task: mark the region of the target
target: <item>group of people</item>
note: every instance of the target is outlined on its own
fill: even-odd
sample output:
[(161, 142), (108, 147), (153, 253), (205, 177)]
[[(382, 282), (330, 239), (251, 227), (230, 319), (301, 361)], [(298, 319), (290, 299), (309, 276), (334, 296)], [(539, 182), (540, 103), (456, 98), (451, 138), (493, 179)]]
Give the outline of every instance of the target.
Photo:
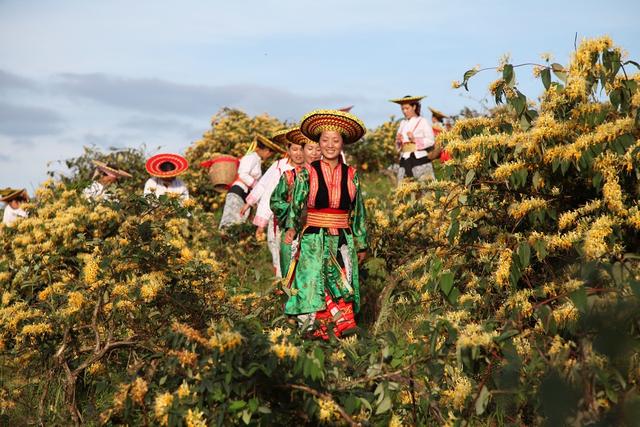
[[(284, 309), (285, 313), (295, 319), (302, 330), (312, 338), (327, 340), (330, 336), (343, 337), (357, 332), (355, 315), (360, 309), (360, 285), (358, 265), (364, 258), (368, 247), (364, 204), (359, 176), (355, 168), (346, 163), (342, 147), (359, 142), (367, 131), (364, 122), (346, 110), (316, 110), (305, 115), (297, 127), (280, 131), (268, 137), (258, 135), (248, 153), (239, 160), (236, 178), (229, 187), (219, 225), (220, 229), (245, 222), (254, 208), (253, 224), (257, 226), (256, 237), (261, 240), (266, 237), (276, 277), (284, 279), (282, 290), (288, 297)], [(404, 117), (399, 126), (395, 143), (400, 154), (398, 180), (410, 177), (421, 180), (435, 178), (431, 161), (442, 155), (435, 142), (435, 136), (440, 129), (436, 126), (446, 116), (432, 109), (432, 125), (421, 114), (421, 97), (407, 96), (390, 101), (400, 104)], [(183, 200), (189, 199), (188, 189), (178, 176), (188, 168), (187, 160), (176, 154), (159, 154), (148, 159), (145, 166), (151, 177), (145, 184), (144, 193), (159, 196), (170, 192)], [(129, 173), (96, 160), (93, 183), (82, 192), (86, 199), (96, 201), (115, 201), (108, 188), (117, 180), (132, 177)], [(18, 218), (28, 216), (19, 206), (29, 198), (24, 190), (4, 189), (0, 194), (7, 205), (4, 216), (5, 225), (11, 226)], [(275, 155), (281, 156), (262, 175), (262, 164)]]

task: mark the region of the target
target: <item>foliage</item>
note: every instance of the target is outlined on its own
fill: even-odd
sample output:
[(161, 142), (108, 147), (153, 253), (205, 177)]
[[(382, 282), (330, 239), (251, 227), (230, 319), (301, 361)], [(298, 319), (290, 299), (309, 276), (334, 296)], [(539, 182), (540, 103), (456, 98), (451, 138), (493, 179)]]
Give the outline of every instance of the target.
[(393, 117), (374, 129), (369, 131), (361, 142), (345, 147), (345, 152), (348, 157), (348, 163), (357, 165), (360, 170), (370, 172), (377, 172), (387, 168), (392, 164), (396, 162), (398, 155), (395, 146), (395, 139), (398, 125), (398, 121)]
[(270, 136), (275, 132), (286, 127), (286, 124), (266, 114), (251, 117), (240, 110), (224, 108), (211, 118), (211, 129), (204, 133), (203, 137), (187, 149), (185, 154), (191, 166), (184, 176), (190, 192), (206, 210), (214, 211), (220, 208), (224, 201), (223, 195), (215, 192), (211, 184), (206, 170), (198, 166), (201, 162), (212, 159), (218, 154), (228, 154), (239, 158), (244, 155), (257, 134)]
[[(438, 181), (426, 183), (408, 181), (391, 194), (389, 179), (380, 175), (365, 177), (372, 250), (362, 267), (364, 309), (359, 336), (325, 343), (305, 340), (281, 312), (282, 300), (253, 268), (267, 252), (253, 239), (251, 226), (238, 226), (223, 235), (217, 231), (214, 215), (193, 201), (181, 205), (174, 199), (143, 198), (122, 187), (117, 203), (91, 204), (78, 196), (84, 174), (42, 186), (29, 210), (31, 216), (10, 229), (0, 229), (0, 357), (4, 374), (0, 390), (0, 410), (9, 425), (46, 421), (51, 424), (234, 425), (368, 424), (379, 425), (633, 425), (640, 409), (640, 331), (640, 254), (640, 146), (638, 77), (622, 67), (632, 66), (606, 38), (581, 43), (568, 66), (548, 65), (550, 80), (539, 70), (545, 89), (539, 106), (520, 95), (507, 62), (500, 67), (503, 82), (490, 87), (504, 105), (487, 116), (462, 119), (441, 138), (454, 158), (438, 169)], [(218, 151), (241, 154), (253, 128), (267, 133), (276, 122), (225, 109), (209, 134), (186, 153), (193, 165)], [(349, 153), (374, 169), (384, 167), (382, 154), (361, 157), (386, 150), (385, 137), (395, 125), (391, 121), (369, 135), (378, 148)], [(194, 169), (186, 178), (199, 201), (210, 197), (202, 182), (207, 176)], [(88, 164), (93, 152), (76, 164)]]

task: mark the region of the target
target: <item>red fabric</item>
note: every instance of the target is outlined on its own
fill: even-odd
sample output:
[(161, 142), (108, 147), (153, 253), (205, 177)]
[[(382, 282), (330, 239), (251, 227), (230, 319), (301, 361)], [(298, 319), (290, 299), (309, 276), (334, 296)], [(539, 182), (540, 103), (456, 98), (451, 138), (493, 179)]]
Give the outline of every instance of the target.
[(451, 157), (448, 151), (445, 149), (446, 150), (442, 150), (442, 151), (439, 158), (442, 163), (444, 163), (451, 159)]

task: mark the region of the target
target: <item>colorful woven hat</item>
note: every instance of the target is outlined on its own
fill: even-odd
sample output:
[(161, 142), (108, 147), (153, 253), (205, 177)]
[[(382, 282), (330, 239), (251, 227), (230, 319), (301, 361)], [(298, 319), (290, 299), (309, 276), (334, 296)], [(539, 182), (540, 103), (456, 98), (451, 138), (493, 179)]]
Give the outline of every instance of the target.
[(286, 153), (286, 146), (288, 142), (284, 143), (284, 145), (282, 146), (268, 138), (262, 135), (258, 134), (256, 136), (256, 141), (262, 145), (266, 147), (275, 152), (283, 154)]
[(303, 135), (314, 141), (319, 141), (322, 132), (328, 130), (336, 131), (342, 134), (343, 138), (345, 144), (351, 144), (356, 142), (366, 134), (366, 128), (363, 122), (353, 114), (337, 110), (316, 110), (309, 113), (302, 118), (300, 125), (300, 129)]
[(440, 111), (435, 109), (431, 107), (428, 107), (434, 117), (440, 120), (441, 120), (448, 117), (448, 116)]
[(391, 99), (390, 102), (401, 104), (409, 103), (418, 102), (427, 96), (412, 96), (408, 95), (404, 97), (396, 99)]
[(114, 176), (118, 178), (130, 178), (133, 176), (124, 170), (116, 169), (101, 161), (93, 160), (92, 162), (96, 167), (100, 171), (108, 175)]
[(24, 195), (26, 199), (27, 197), (26, 189), (18, 189), (6, 188), (0, 191), (2, 191), (0, 202), (9, 202), (23, 195)]
[(308, 143), (314, 143), (316, 142), (312, 140), (307, 137), (301, 132), (300, 128), (294, 128), (290, 130), (289, 130), (287, 134), (287, 139), (291, 141), (291, 143), (303, 146), (307, 144)]
[(271, 140), (280, 146), (286, 146), (292, 142), (287, 138), (287, 133), (292, 129), (283, 129), (273, 133)]
[[(188, 167), (188, 161), (183, 157), (177, 154), (165, 153), (161, 153), (153, 156), (147, 160), (145, 167), (148, 173), (154, 177), (165, 178), (171, 178), (179, 175), (185, 171)], [(168, 170), (162, 170), (161, 166), (167, 163), (174, 166)]]

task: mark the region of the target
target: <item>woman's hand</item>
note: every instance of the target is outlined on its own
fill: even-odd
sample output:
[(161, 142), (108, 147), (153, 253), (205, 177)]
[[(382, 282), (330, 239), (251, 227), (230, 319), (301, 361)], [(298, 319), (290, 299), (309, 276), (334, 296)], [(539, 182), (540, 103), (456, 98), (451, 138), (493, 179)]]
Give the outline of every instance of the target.
[(360, 263), (366, 258), (367, 252), (365, 251), (361, 251), (363, 252), (358, 252), (357, 256), (359, 264)]
[(249, 210), (251, 207), (251, 205), (247, 203), (245, 203), (241, 209), (240, 211), (240, 215), (244, 215), (248, 209)]
[(407, 135), (408, 137), (410, 142), (414, 142), (414, 136), (413, 132), (409, 131), (408, 130)]
[(293, 241), (295, 237), (296, 233), (295, 229), (291, 228), (286, 231), (284, 240), (285, 244), (292, 244)]

